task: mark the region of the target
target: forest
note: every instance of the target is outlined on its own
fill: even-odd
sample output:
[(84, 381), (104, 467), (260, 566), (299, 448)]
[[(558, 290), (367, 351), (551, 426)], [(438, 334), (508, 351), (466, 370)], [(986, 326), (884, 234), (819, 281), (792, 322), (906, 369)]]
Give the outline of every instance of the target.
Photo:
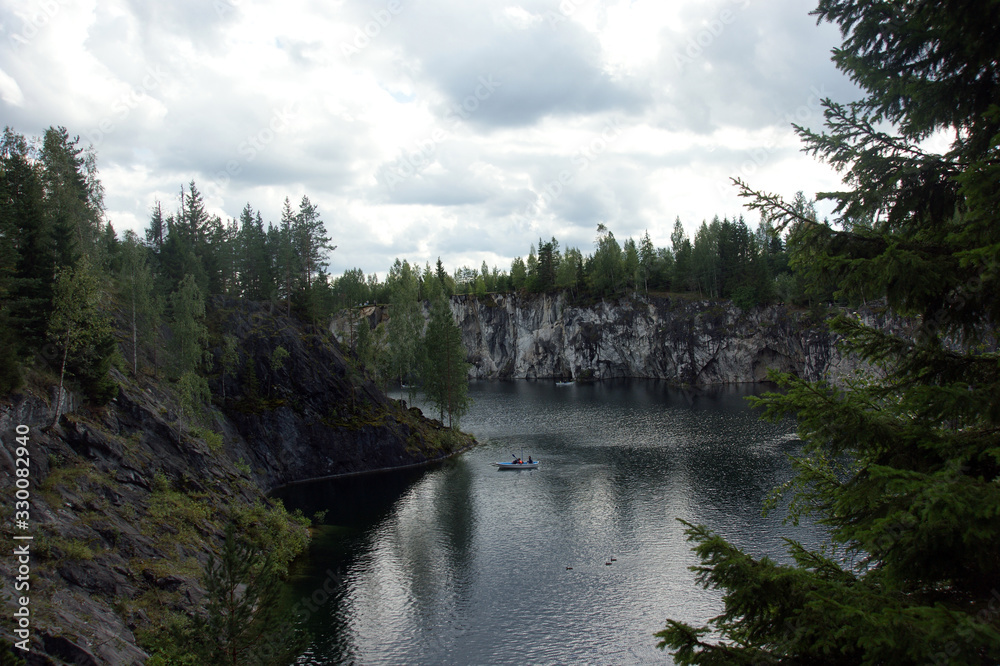
[[(40, 137), (26, 137), (7, 127), (0, 143), (0, 341), (0, 392), (7, 393), (21, 385), (26, 370), (40, 365), (57, 374), (60, 388), (71, 380), (89, 400), (102, 405), (116, 394), (107, 372), (114, 362), (138, 374), (144, 357), (154, 373), (164, 370), (191, 405), (210, 400), (205, 375), (221, 371), (205, 349), (225, 349), (225, 340), (211, 340), (204, 324), (206, 305), (215, 295), (268, 303), (273, 310), (321, 325), (336, 312), (371, 303), (389, 304), (394, 315), (385, 329), (360, 331), (354, 345), (359, 359), (383, 385), (423, 381), (429, 388), (446, 357), (454, 378), (440, 390), (452, 391), (465, 367), (437, 299), (458, 294), (566, 291), (580, 301), (634, 294), (686, 293), (701, 298), (731, 299), (742, 308), (778, 301), (799, 304), (831, 299), (832, 291), (807, 291), (789, 259), (797, 233), (778, 234), (765, 217), (754, 231), (741, 218), (704, 221), (691, 240), (679, 218), (674, 223), (670, 247), (656, 248), (648, 235), (620, 243), (604, 224), (598, 225), (592, 253), (561, 246), (556, 238), (531, 244), (526, 260), (516, 256), (509, 269), (460, 267), (449, 273), (441, 261), (421, 267), (398, 258), (381, 279), (355, 268), (333, 277), (327, 271), (333, 246), (320, 210), (306, 195), (295, 205), (286, 197), (279, 221), (268, 221), (248, 203), (236, 219), (210, 214), (195, 181), (180, 187), (174, 204), (154, 203), (142, 235), (129, 230), (119, 236), (106, 216), (96, 152), (62, 127), (51, 127)], [(806, 220), (816, 220), (814, 205), (799, 192), (792, 205)], [(420, 302), (431, 303), (431, 339), (424, 339)], [(440, 417), (461, 415), (462, 398), (452, 395)], [(437, 350), (437, 363), (428, 362), (427, 349)], [(433, 336), (447, 336), (448, 345)]]

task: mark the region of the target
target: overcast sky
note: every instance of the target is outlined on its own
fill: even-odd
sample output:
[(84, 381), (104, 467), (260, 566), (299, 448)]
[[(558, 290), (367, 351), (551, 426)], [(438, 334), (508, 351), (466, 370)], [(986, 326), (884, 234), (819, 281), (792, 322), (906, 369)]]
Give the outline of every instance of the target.
[(248, 202), (275, 223), (286, 196), (296, 205), (305, 194), (317, 205), (337, 248), (329, 266), (335, 276), (354, 266), (383, 276), (396, 256), (421, 264), (441, 257), (449, 269), (486, 263), (505, 269), (542, 236), (591, 253), (597, 224), (604, 222), (619, 240), (649, 232), (656, 246), (668, 246), (675, 216), (693, 233), (702, 220), (744, 213), (729, 177), (789, 196), (838, 188), (839, 178), (826, 165), (803, 153), (789, 123), (822, 126), (821, 96), (849, 102), (860, 95), (830, 61), (830, 50), (841, 42), (837, 29), (808, 15), (815, 3), (795, 0), (247, 0), (0, 0), (0, 121), (29, 136), (59, 124), (96, 148), (109, 218), (117, 231), (144, 229), (155, 200), (174, 211), (181, 185), (195, 181), (212, 213), (235, 218)]

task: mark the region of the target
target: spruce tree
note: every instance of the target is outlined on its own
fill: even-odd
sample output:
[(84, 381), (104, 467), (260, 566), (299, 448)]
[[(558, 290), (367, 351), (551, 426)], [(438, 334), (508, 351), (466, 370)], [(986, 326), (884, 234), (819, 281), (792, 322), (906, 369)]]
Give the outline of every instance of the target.
[(57, 266), (72, 266), (83, 253), (90, 254), (96, 267), (103, 262), (103, 257), (93, 257), (98, 247), (97, 240), (102, 230), (101, 190), (94, 174), (89, 173), (84, 149), (78, 147), (79, 137), (70, 138), (66, 128), (62, 127), (50, 128), (45, 131), (40, 155), (41, 175), (45, 193), (45, 211), (55, 244)]
[(206, 664), (241, 666), (276, 666), (290, 663), (304, 647), (308, 637), (283, 614), (280, 604), (281, 580), (273, 559), (239, 538), (233, 525), (226, 527), (224, 544), (218, 558), (210, 556), (203, 578), (207, 602), (206, 614), (197, 619), (191, 640), (193, 649), (200, 654)]
[[(687, 528), (702, 562), (697, 575), (704, 586), (723, 590), (724, 612), (702, 628), (671, 620), (659, 635), (682, 664), (996, 664), (1000, 657), (1000, 356), (996, 351), (1000, 313), (1000, 187), (1000, 68), (995, 49), (1000, 40), (1000, 4), (946, 1), (872, 4), (858, 0), (821, 0), (815, 14), (840, 26), (845, 43), (833, 53), (836, 64), (867, 92), (863, 100), (846, 106), (826, 100), (826, 134), (797, 128), (808, 148), (845, 174), (846, 190), (821, 195), (836, 202), (835, 224), (820, 223), (774, 195), (757, 192), (740, 183), (744, 195), (781, 228), (797, 227), (799, 262), (835, 279), (841, 298), (855, 302), (877, 297), (912, 330), (872, 328), (847, 313), (832, 322), (847, 348), (869, 363), (872, 370), (839, 386), (780, 377), (785, 391), (759, 401), (767, 416), (797, 415), (804, 451), (795, 461), (792, 516), (807, 515), (829, 530), (831, 547), (818, 553), (791, 542), (792, 565), (752, 558), (700, 525)], [(920, 142), (940, 130), (954, 139), (944, 154), (930, 153)]]
[(412, 386), (420, 371), (419, 350), (419, 343), (423, 336), (424, 320), (418, 300), (419, 286), (415, 273), (406, 260), (401, 262), (397, 259), (387, 278), (388, 287), (390, 291), (389, 304), (389, 318), (386, 324), (387, 354), (384, 364), (383, 376), (398, 380), (402, 384), (409, 382)]
[(38, 168), (32, 161), (27, 140), (7, 127), (0, 142), (0, 394), (12, 390), (21, 384), (21, 361), (44, 342), (46, 322), (52, 307), (52, 287), (55, 258), (50, 231), (43, 207), (43, 190)]
[(447, 413), (449, 428), (468, 410), (468, 375), (469, 365), (466, 361), (466, 350), (461, 338), (461, 332), (454, 321), (448, 299), (438, 290), (431, 302), (431, 312), (424, 341), (425, 353), (424, 357), (423, 388), (428, 399), (439, 409), (442, 423)]
[(171, 316), (170, 320), (172, 336), (171, 341), (171, 348), (175, 373), (179, 377), (187, 373), (197, 372), (203, 360), (205, 343), (208, 333), (204, 323), (205, 313), (204, 297), (191, 274), (185, 276), (175, 292), (170, 295)]
[(302, 288), (308, 289), (312, 284), (314, 279), (327, 264), (326, 253), (337, 248), (330, 244), (330, 238), (326, 234), (325, 225), (319, 214), (318, 208), (304, 195), (300, 201), (298, 213), (294, 217), (292, 232), (292, 242), (299, 261), (300, 276), (299, 280)]

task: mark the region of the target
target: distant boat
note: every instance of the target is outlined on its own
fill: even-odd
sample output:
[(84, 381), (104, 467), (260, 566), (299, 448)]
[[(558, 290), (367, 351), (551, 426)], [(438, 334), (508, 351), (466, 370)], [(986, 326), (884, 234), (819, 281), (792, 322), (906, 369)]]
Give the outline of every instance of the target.
[(495, 462), (494, 465), (499, 469), (510, 469), (514, 470), (525, 469), (534, 469), (538, 467), (540, 461), (533, 461), (531, 462), (523, 462), (519, 463), (515, 462)]

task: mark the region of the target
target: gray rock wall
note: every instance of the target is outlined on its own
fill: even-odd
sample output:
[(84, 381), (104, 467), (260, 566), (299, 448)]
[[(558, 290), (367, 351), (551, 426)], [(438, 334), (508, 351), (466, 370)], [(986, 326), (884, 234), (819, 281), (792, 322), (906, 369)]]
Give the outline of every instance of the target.
[[(470, 377), (484, 379), (549, 378), (559, 380), (584, 380), (628, 377), (661, 379), (682, 384), (706, 385), (763, 381), (769, 368), (792, 373), (810, 380), (825, 378), (835, 381), (859, 367), (855, 359), (843, 357), (836, 347), (836, 338), (823, 325), (811, 322), (806, 312), (792, 312), (779, 304), (745, 312), (728, 302), (700, 301), (678, 298), (652, 298), (630, 297), (575, 306), (566, 293), (540, 295), (494, 294), (478, 299), (472, 296), (453, 296), (451, 304), (456, 323), (460, 326), (472, 368)], [(384, 308), (369, 308), (366, 313), (371, 326), (388, 318)], [(333, 330), (344, 340), (347, 336), (347, 318), (334, 321)]]
[(811, 379), (818, 379), (843, 363), (827, 330), (804, 324), (802, 318), (791, 316), (784, 307), (774, 306), (744, 312), (729, 304), (677, 299), (624, 298), (585, 306), (572, 305), (565, 294), (532, 296), (502, 295), (482, 300), (460, 296), (452, 300), (453, 312), (461, 328), (476, 378), (551, 378), (569, 380), (633, 377), (661, 379), (695, 385), (762, 381), (771, 367)]

